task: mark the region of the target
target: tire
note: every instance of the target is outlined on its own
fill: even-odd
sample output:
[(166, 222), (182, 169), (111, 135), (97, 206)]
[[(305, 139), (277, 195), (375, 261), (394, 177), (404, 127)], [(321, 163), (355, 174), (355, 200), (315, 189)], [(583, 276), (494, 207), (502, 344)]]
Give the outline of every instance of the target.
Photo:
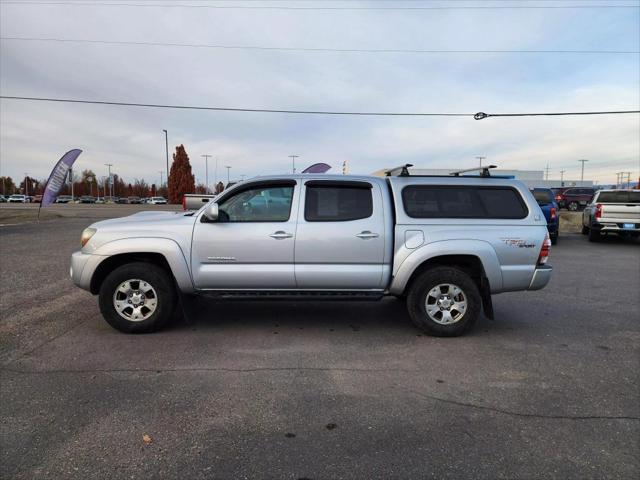
[(589, 227), (583, 225), (582, 228), (581, 232), (583, 235), (587, 235), (588, 234), (590, 230)]
[[(475, 322), (480, 314), (482, 302), (478, 287), (468, 274), (454, 267), (435, 267), (421, 274), (411, 285), (407, 299), (407, 309), (414, 324), (429, 335), (447, 337), (459, 336), (466, 332)], [(444, 285), (457, 287), (462, 295), (454, 293), (453, 297), (460, 309), (464, 307), (464, 312), (456, 310), (455, 304), (447, 311), (447, 296), (451, 297), (449, 288)], [(439, 307), (438, 298), (445, 302), (443, 306), (444, 310)], [(427, 312), (427, 302), (432, 306), (431, 315)], [(452, 321), (451, 323), (446, 323), (446, 312)], [(466, 300), (466, 306), (462, 307), (462, 299)]]
[[(175, 315), (178, 304), (177, 293), (170, 274), (156, 264), (141, 262), (136, 262), (120, 266), (107, 275), (101, 286), (99, 294), (99, 304), (101, 312), (106, 321), (114, 328), (124, 333), (148, 333), (158, 331), (168, 323)], [(120, 314), (115, 304), (122, 305)]]
[(568, 206), (568, 210), (573, 211), (578, 211), (578, 207), (579, 207), (577, 202), (570, 202)]
[(591, 242), (597, 242), (601, 240), (601, 235), (600, 231), (593, 228), (590, 228), (588, 232), (588, 240)]

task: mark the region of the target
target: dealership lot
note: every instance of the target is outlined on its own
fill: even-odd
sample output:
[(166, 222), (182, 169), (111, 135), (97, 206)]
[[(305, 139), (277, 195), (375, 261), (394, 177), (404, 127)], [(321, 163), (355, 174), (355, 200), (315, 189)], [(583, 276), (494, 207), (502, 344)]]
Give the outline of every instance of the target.
[(45, 222), (29, 224), (36, 206), (24, 205), (9, 215), (0, 207), (0, 314), (0, 477), (5, 478), (418, 478), (431, 477), (470, 478), (594, 477), (637, 478), (640, 473), (640, 322), (638, 305), (640, 286), (640, 242), (613, 238), (593, 245), (580, 235), (563, 235), (550, 254), (555, 276), (543, 291), (505, 294), (494, 297), (496, 320), (482, 319), (468, 336), (450, 339), (425, 337), (411, 325), (402, 302), (391, 298), (378, 303), (227, 302), (199, 300), (196, 315), (160, 333), (143, 336), (123, 335), (111, 329), (101, 318), (95, 297), (74, 287), (68, 277), (69, 255), (78, 248), (80, 231), (96, 219), (125, 215), (144, 209), (165, 210), (165, 206), (111, 205), (61, 205), (48, 209)]

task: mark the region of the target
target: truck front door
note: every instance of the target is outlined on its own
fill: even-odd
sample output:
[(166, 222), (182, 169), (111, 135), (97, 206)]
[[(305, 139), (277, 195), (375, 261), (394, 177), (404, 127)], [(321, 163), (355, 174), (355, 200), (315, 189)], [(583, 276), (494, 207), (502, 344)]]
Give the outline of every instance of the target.
[(249, 183), (236, 188), (219, 199), (219, 220), (211, 223), (201, 214), (194, 226), (191, 261), (194, 283), (197, 289), (220, 289), (225, 290), (248, 289), (282, 289), (295, 288), (294, 263), (294, 249), (298, 196), (295, 180), (276, 180)]
[(297, 287), (301, 289), (352, 290), (367, 289), (383, 289), (383, 274), (385, 229), (382, 196), (378, 186), (365, 181), (319, 180), (310, 180), (305, 182), (303, 189), (304, 204), (300, 210), (295, 246), (295, 271)]

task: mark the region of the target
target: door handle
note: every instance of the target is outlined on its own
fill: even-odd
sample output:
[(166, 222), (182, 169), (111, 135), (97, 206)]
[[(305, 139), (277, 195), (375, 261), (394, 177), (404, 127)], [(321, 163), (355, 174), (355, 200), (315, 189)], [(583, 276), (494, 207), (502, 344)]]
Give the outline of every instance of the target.
[(356, 237), (363, 239), (368, 239), (375, 238), (379, 237), (379, 234), (370, 232), (371, 231), (364, 231), (356, 235)]
[(269, 235), (270, 237), (278, 240), (283, 239), (289, 238), (293, 237), (293, 234), (287, 233), (283, 231), (277, 231), (272, 234)]

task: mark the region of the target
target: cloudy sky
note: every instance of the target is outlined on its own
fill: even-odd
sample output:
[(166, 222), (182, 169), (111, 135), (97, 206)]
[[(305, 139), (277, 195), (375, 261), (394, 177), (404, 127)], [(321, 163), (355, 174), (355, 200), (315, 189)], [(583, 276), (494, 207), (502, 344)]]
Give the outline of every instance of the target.
[[(312, 110), (414, 112), (512, 112), (622, 110), (640, 110), (640, 55), (636, 53), (393, 53), (262, 50), (15, 40), (7, 37), (203, 45), (279, 47), (311, 49), (544, 50), (596, 50), (636, 52), (640, 49), (640, 2), (623, 0), (523, 1), (225, 1), (133, 0), (21, 4), (2, 0), (0, 4), (0, 90), (2, 95), (70, 98), (143, 103)], [(640, 115), (577, 117), (493, 118), (477, 121), (467, 117), (350, 117), (195, 111), (0, 100), (0, 174), (19, 178), (25, 173), (44, 179), (57, 159), (71, 147), (85, 150), (76, 167), (106, 175), (105, 162), (114, 164), (113, 170), (127, 179), (140, 178), (156, 183), (165, 167), (164, 129), (168, 130), (170, 147), (184, 143), (199, 181), (204, 181), (204, 153), (218, 158), (218, 179), (225, 175), (223, 165), (232, 165), (231, 178), (290, 171), (290, 154), (297, 154), (300, 168), (322, 160), (338, 169), (347, 159), (352, 173), (365, 173), (407, 162), (424, 168), (475, 167), (477, 154), (502, 167), (541, 170), (550, 165), (550, 178), (579, 178), (580, 158), (589, 158), (585, 176), (606, 183), (615, 182), (615, 171), (630, 171), (636, 179), (640, 168)], [(631, 6), (636, 8), (459, 8), (471, 6), (559, 7), (565, 5)], [(210, 160), (209, 177), (213, 183), (215, 161)]]

